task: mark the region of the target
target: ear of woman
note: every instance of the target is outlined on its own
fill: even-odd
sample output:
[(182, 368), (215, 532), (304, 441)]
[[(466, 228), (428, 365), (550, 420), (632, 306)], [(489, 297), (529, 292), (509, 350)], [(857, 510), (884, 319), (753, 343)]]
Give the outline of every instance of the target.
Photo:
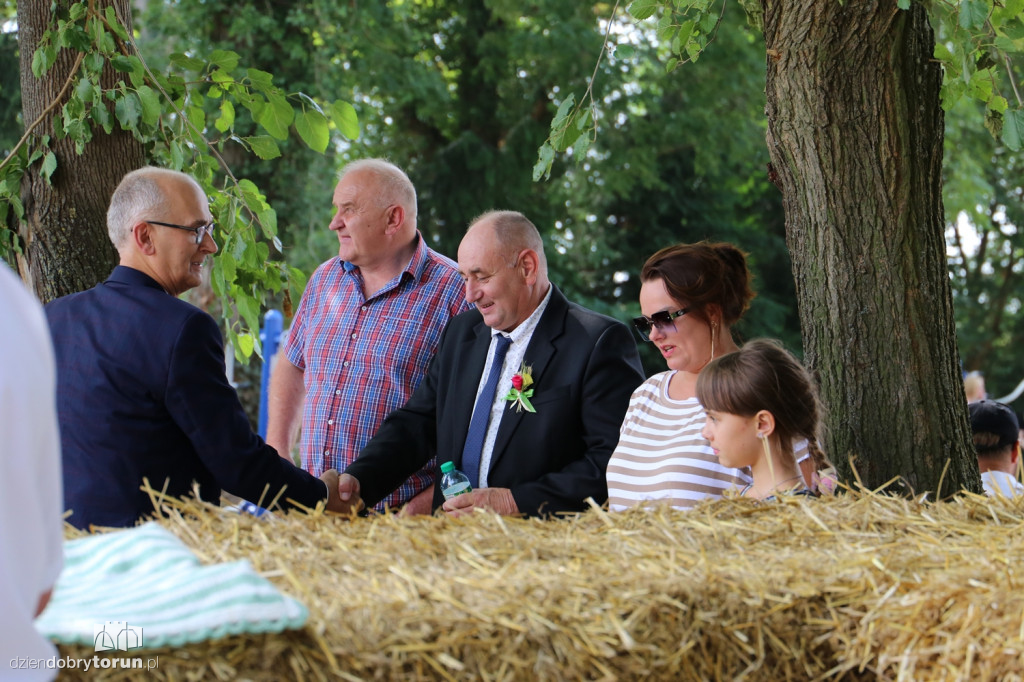
[(760, 438), (766, 438), (772, 435), (775, 429), (775, 419), (773, 414), (766, 410), (760, 410), (755, 416), (757, 435)]

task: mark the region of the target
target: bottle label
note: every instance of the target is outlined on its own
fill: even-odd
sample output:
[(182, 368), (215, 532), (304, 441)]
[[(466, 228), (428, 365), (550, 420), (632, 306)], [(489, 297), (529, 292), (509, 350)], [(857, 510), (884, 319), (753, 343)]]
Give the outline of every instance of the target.
[(457, 483), (447, 488), (443, 489), (442, 493), (445, 499), (450, 499), (453, 497), (471, 492), (471, 484), (467, 481), (462, 481), (464, 482)]

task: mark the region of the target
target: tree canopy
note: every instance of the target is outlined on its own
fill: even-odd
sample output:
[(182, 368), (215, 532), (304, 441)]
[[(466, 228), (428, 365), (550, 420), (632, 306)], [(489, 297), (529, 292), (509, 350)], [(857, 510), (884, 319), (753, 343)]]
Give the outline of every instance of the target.
[[(27, 45), (32, 77), (69, 85), (59, 99), (37, 103), (51, 118), (17, 121), (16, 85), (2, 79), (3, 148), (9, 152), (0, 173), (0, 213), (5, 218), (7, 259), (31, 251), (33, 233), (69, 229), (56, 218), (32, 226), (23, 208), (32, 197), (29, 177), (63, 192), (68, 183), (89, 183), (89, 177), (64, 177), (71, 155), (101, 145), (105, 134), (125, 131), (142, 146), (146, 161), (191, 172), (207, 189), (221, 230), (211, 283), (224, 302), (225, 328), (242, 356), (259, 350), (255, 330), (263, 306), (295, 304), (307, 274), (337, 248), (327, 228), (335, 172), (347, 159), (386, 155), (408, 171), (419, 191), (420, 228), (433, 246), (452, 256), (468, 221), (490, 207), (522, 210), (537, 223), (549, 244), (552, 276), (572, 298), (624, 320), (637, 312), (637, 274), (646, 256), (668, 243), (706, 238), (733, 241), (749, 252), (759, 294), (740, 332), (746, 338), (774, 335), (799, 352), (801, 337), (782, 201), (765, 143), (765, 70), (786, 55), (761, 39), (765, 18), (760, 4), (747, 3), (748, 19), (720, 3), (635, 0), (627, 17), (612, 3), (491, 0), (345, 4), (316, 0), (288, 3), (241, 0), (230, 8), (197, 0), (151, 1), (131, 22), (127, 0), (60, 1), (48, 12), (40, 43)], [(1023, 1), (969, 0), (929, 6), (938, 37), (931, 54), (945, 69), (940, 102), (946, 112), (945, 221), (963, 367), (987, 372), (990, 391), (1008, 392), (1024, 374), (1024, 362), (1008, 352), (1020, 339), (1022, 320), (1015, 284), (1021, 267), (1019, 146), (1024, 121), (1019, 91)], [(16, 58), (10, 34), (2, 35), (0, 60)], [(912, 4), (902, 0), (887, 9), (899, 20)], [(661, 359), (645, 356), (648, 372), (661, 369)], [(23, 256), (19, 262), (28, 280), (33, 259)], [(29, 16), (27, 1), (19, 7), (19, 23)]]

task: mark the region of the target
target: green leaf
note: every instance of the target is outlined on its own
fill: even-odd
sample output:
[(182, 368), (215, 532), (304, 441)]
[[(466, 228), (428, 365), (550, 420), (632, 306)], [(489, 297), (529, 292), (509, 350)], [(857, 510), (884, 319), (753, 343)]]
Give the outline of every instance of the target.
[(659, 19), (656, 34), (659, 41), (666, 42), (670, 40), (675, 30), (675, 27), (673, 17), (670, 13), (664, 13)]
[(265, 93), (274, 89), (273, 82), (273, 77), (270, 73), (256, 69), (247, 69), (247, 76), (254, 87), (258, 90)]
[[(228, 72), (222, 69), (218, 69), (213, 71), (210, 76), (212, 81), (219, 84), (226, 84), (235, 82), (233, 76)], [(214, 88), (211, 88), (210, 95), (214, 97), (220, 96), (219, 93), (214, 95)]]
[(199, 59), (187, 56), (180, 53), (175, 53), (170, 56), (171, 63), (185, 70), (199, 72), (205, 69), (206, 63)]
[(244, 357), (248, 358), (253, 354), (255, 341), (253, 335), (249, 333), (245, 333), (237, 335), (237, 346)]
[(128, 92), (116, 100), (115, 107), (115, 115), (123, 128), (128, 129), (136, 128), (141, 114), (141, 105), (138, 97), (132, 92)]
[(575, 104), (575, 97), (573, 93), (570, 93), (568, 97), (561, 103), (551, 124), (551, 130), (554, 132), (565, 125), (565, 121)]
[(272, 92), (268, 97), (268, 103), (258, 115), (257, 120), (273, 137), (282, 140), (287, 139), (289, 127), (294, 119), (294, 110), (284, 97)]
[(100, 54), (95, 52), (91, 52), (86, 55), (83, 61), (83, 67), (86, 72), (96, 73), (102, 70), (104, 63), (104, 57)]
[(113, 129), (113, 121), (107, 107), (102, 105), (92, 107), (90, 114), (91, 118), (99, 125), (103, 128), (104, 132), (111, 133)]
[(84, 102), (91, 101), (94, 93), (94, 87), (92, 82), (87, 78), (81, 78), (75, 89), (75, 95)]
[(581, 163), (585, 157), (591, 145), (592, 140), (591, 136), (581, 134), (572, 146), (573, 159), (578, 163)]
[(161, 112), (160, 96), (153, 89), (148, 86), (143, 85), (138, 88), (137, 93), (141, 103), (142, 113), (142, 121), (148, 125), (155, 125), (159, 119)]
[(567, 150), (574, 145), (581, 135), (581, 131), (577, 126), (573, 125), (571, 119), (562, 130), (558, 133), (553, 134), (551, 144), (556, 150), (563, 151)]
[(909, 10), (911, 6), (910, 0), (897, 0), (897, 5), (899, 9), (905, 10)]
[(635, 54), (635, 50), (634, 46), (627, 44), (618, 44), (615, 49), (615, 57), (623, 60), (632, 58)]
[(253, 152), (260, 158), (264, 160), (269, 160), (281, 156), (280, 149), (272, 137), (262, 136), (254, 136), (243, 138), (248, 144)]
[(695, 22), (691, 20), (681, 24), (679, 31), (673, 41), (673, 50), (678, 53), (682, 51), (689, 43), (695, 27)]
[(48, 152), (44, 158), (41, 169), (41, 173), (46, 180), (47, 184), (51, 184), (51, 177), (57, 166), (57, 160), (55, 154), (52, 152)]
[(555, 150), (551, 145), (546, 142), (540, 148), (538, 152), (538, 160), (533, 169), (533, 181), (538, 183), (542, 178), (547, 179), (550, 175), (550, 171), (555, 155)]
[(238, 65), (240, 59), (238, 53), (231, 51), (218, 49), (211, 52), (208, 58), (209, 63), (217, 66), (227, 71), (234, 70)]
[(990, 110), (1002, 113), (1006, 111), (1008, 107), (1008, 102), (1004, 97), (996, 95), (990, 99), (987, 104)]
[(353, 106), (349, 102), (342, 100), (336, 100), (330, 106), (330, 112), (331, 118), (335, 125), (344, 136), (350, 140), (354, 140), (358, 137), (360, 132), (358, 118), (357, 114)]
[(946, 45), (942, 41), (936, 42), (933, 54), (936, 60), (943, 62), (950, 62), (954, 57)]
[(91, 47), (91, 39), (85, 31), (77, 27), (66, 32), (66, 44), (70, 47), (81, 52), (88, 52)]
[(959, 25), (966, 30), (983, 27), (988, 16), (988, 4), (983, 0), (962, 0), (960, 7), (959, 20)]
[(237, 266), (234, 256), (229, 252), (224, 252), (218, 257), (223, 273), (224, 278), (227, 283), (233, 283), (236, 278), (236, 272)]
[(110, 61), (111, 65), (118, 71), (123, 72), (133, 72), (137, 69), (141, 71), (142, 67), (140, 60), (134, 56), (129, 56), (120, 55), (113, 57)]
[(654, 14), (659, 4), (658, 0), (636, 0), (629, 5), (628, 13), (638, 20), (643, 20), (648, 18)]
[(1021, 143), (1024, 138), (1024, 109), (1006, 111), (1003, 116), (1002, 141), (1011, 151), (1019, 151), (1021, 148)]
[(105, 16), (109, 25), (116, 34), (123, 40), (128, 40), (128, 34), (125, 28), (118, 19), (115, 10), (113, 6), (107, 6), (105, 10)]
[(169, 144), (170, 169), (175, 170), (182, 170), (184, 163), (184, 155), (181, 143), (177, 140), (172, 140)]
[(328, 123), (326, 118), (320, 112), (313, 110), (307, 110), (299, 113), (295, 121), (295, 127), (301, 138), (311, 149), (321, 153), (326, 151), (330, 138)]
[(220, 108), (220, 114), (215, 122), (215, 128), (221, 132), (225, 132), (233, 126), (235, 118), (235, 112), (233, 104), (228, 100), (222, 100)]

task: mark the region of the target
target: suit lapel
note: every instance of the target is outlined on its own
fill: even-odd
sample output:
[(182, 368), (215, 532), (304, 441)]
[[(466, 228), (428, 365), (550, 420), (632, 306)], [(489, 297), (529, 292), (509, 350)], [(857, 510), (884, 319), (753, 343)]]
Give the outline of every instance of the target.
[[(543, 313), (533, 334), (523, 360), (525, 364), (531, 366), (533, 380), (537, 390), (544, 385), (546, 371), (556, 353), (555, 341), (563, 334), (568, 301), (552, 283), (553, 290), (547, 306)], [(506, 454), (515, 432), (528, 412), (518, 411), (509, 403), (504, 410), (491, 457), (490, 470), (494, 470), (498, 461)], [(498, 391), (507, 393), (509, 386), (499, 386)]]
[(474, 329), (474, 336), (462, 344), (458, 350), (455, 367), (459, 377), (451, 386), (456, 394), (450, 401), (453, 417), (451, 422), (453, 430), (451, 441), (454, 446), (454, 451), (450, 453), (457, 467), (461, 468), (462, 453), (475, 404), (477, 391), (486, 362), (492, 335), (489, 328), (481, 321)]

